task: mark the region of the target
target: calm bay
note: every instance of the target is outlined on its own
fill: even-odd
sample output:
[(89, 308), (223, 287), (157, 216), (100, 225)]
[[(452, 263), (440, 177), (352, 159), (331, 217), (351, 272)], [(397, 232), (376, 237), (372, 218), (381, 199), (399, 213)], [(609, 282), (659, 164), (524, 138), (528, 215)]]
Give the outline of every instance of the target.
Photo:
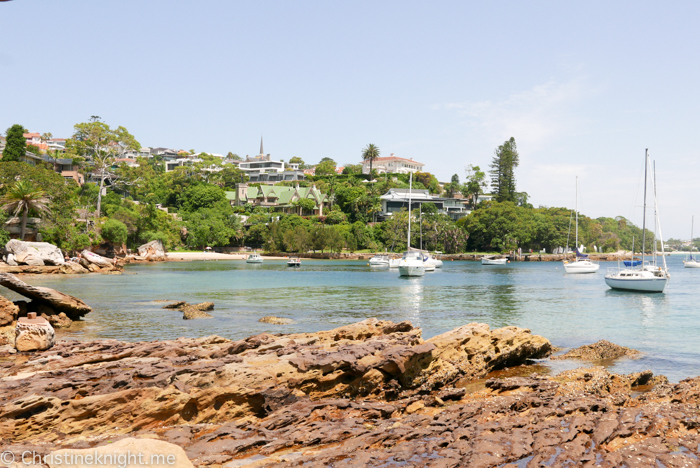
[[(77, 328), (61, 333), (60, 337), (80, 339), (105, 338), (133, 341), (197, 337), (216, 334), (233, 340), (264, 332), (275, 333), (307, 332), (328, 329), (372, 317), (395, 321), (408, 320), (423, 330), (423, 336), (427, 338), (471, 322), (482, 322), (494, 327), (513, 325), (528, 328), (560, 347), (571, 348), (603, 339), (644, 352), (640, 358), (620, 360), (609, 365), (611, 371), (625, 373), (649, 369), (674, 381), (700, 374), (700, 318), (697, 307), (700, 270), (683, 269), (682, 256), (666, 257), (673, 277), (664, 294), (642, 294), (610, 290), (604, 283), (604, 271), (617, 263), (602, 262), (599, 273), (588, 275), (565, 275), (560, 262), (511, 263), (505, 266), (485, 267), (476, 262), (445, 261), (443, 268), (422, 278), (399, 278), (397, 270), (369, 267), (365, 261), (323, 261), (304, 260), (300, 270), (289, 269), (283, 260), (267, 260), (260, 266), (237, 261), (172, 262), (127, 266), (124, 275), (40, 276), (26, 278), (29, 283), (53, 288), (81, 298), (95, 309)], [(163, 300), (184, 300), (191, 303), (213, 301), (216, 305), (212, 319), (184, 321), (180, 312), (162, 309)], [(270, 315), (293, 318), (294, 324), (278, 325), (257, 322), (261, 317)], [(578, 365), (570, 362), (547, 363), (553, 371)]]

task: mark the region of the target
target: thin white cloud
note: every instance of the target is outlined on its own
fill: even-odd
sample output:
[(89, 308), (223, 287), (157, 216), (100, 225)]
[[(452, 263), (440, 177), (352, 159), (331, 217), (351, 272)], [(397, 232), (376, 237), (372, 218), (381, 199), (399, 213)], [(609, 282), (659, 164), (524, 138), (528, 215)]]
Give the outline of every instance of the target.
[(537, 151), (568, 134), (579, 134), (585, 126), (576, 112), (576, 107), (582, 100), (596, 92), (586, 82), (585, 78), (576, 78), (566, 82), (558, 82), (553, 80), (524, 91), (514, 93), (500, 101), (487, 101), (445, 104), (444, 108), (458, 110), (462, 116), (467, 117), (466, 124), (491, 142), (500, 142), (514, 135), (519, 146), (524, 146), (530, 151)]

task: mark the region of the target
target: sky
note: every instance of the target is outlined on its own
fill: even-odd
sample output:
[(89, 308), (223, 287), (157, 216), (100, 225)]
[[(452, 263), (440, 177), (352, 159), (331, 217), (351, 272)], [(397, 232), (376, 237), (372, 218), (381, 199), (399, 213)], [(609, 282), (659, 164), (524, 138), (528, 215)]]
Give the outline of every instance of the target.
[(425, 170), (448, 182), (453, 173), (464, 179), (466, 165), (488, 166), (498, 145), (513, 136), (519, 148), (518, 190), (527, 192), (533, 205), (575, 207), (575, 178), (579, 177), (579, 210), (587, 216), (624, 216), (640, 225), (645, 148), (656, 162), (659, 210), (664, 238), (690, 238), (691, 215), (697, 216), (696, 236), (700, 234), (700, 146), (695, 142), (700, 124), (700, 27), (700, 3), (691, 1), (489, 2), (360, 1), (348, 2), (309, 1), (153, 0), (14, 0), (0, 4), (0, 130), (19, 122), (31, 131), (69, 138), (74, 125), (96, 115), (112, 126), (125, 126), (143, 146), (159, 146), (216, 153), (258, 154), (261, 135), (272, 158), (288, 160), (295, 155), (312, 164), (327, 156), (342, 164), (359, 162), (362, 148), (373, 142), (385, 157), (392, 154), (426, 163)]

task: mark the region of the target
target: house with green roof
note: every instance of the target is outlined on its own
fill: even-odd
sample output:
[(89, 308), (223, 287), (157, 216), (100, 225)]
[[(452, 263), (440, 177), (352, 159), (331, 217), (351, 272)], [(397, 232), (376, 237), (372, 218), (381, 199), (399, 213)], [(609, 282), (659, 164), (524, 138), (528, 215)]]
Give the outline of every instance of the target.
[[(249, 202), (254, 206), (268, 207), (278, 211), (290, 214), (309, 215), (323, 215), (323, 211), (328, 207), (330, 200), (328, 195), (323, 193), (313, 185), (309, 187), (291, 186), (279, 186), (269, 185), (251, 186), (245, 182), (236, 185), (236, 192), (226, 192), (227, 198), (233, 206), (242, 206)], [(303, 199), (308, 199), (313, 201), (315, 205), (312, 210), (304, 210), (296, 202)]]

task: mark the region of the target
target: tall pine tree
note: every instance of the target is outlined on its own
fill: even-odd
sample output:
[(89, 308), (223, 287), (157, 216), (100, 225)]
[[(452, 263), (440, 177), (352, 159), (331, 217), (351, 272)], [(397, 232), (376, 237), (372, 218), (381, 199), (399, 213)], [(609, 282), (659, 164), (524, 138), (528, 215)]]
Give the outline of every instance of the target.
[(509, 201), (517, 203), (516, 186), (516, 181), (514, 173), (515, 167), (519, 166), (519, 157), (515, 140), (511, 137), (496, 149), (494, 157), (490, 166), (491, 184), (493, 194), (497, 202)]
[(25, 155), (26, 151), (26, 140), (24, 137), (25, 130), (23, 126), (18, 124), (15, 124), (7, 130), (6, 137), (6, 145), (2, 154), (2, 162), (19, 161), (21, 157)]

